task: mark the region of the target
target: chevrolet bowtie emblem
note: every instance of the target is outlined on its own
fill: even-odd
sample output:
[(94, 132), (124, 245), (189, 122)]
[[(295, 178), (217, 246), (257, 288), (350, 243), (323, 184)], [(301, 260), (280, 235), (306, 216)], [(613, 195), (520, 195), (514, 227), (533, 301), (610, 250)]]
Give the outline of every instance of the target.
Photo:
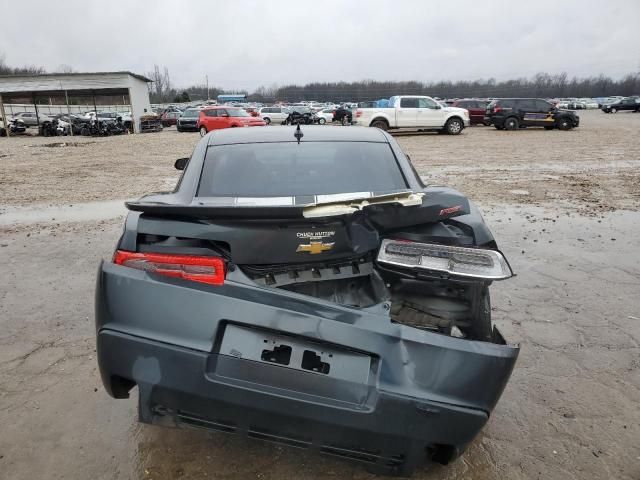
[(324, 243), (321, 241), (310, 241), (310, 244), (302, 244), (298, 245), (296, 252), (306, 252), (312, 254), (319, 254), (325, 251), (332, 249), (335, 243)]

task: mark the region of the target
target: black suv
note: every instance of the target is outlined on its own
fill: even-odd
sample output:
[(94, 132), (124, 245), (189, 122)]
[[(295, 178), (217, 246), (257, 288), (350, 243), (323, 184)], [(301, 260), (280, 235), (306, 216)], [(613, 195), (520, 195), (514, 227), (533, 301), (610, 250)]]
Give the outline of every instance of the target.
[(549, 130), (556, 128), (563, 130), (569, 130), (579, 126), (579, 117), (571, 111), (558, 109), (545, 100), (532, 98), (510, 98), (506, 99), (495, 99), (487, 106), (484, 123), (488, 125), (493, 124), (497, 130), (516, 130), (523, 127), (539, 126)]
[(636, 96), (624, 98), (610, 104), (606, 104), (601, 107), (602, 111), (606, 113), (617, 113), (618, 111), (627, 110), (638, 112), (640, 111), (640, 97)]

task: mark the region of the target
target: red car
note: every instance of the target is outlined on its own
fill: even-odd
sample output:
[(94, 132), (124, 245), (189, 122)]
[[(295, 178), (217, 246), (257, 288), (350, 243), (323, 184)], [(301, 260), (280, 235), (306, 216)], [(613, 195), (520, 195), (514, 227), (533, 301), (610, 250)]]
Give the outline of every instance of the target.
[(212, 130), (236, 127), (265, 126), (266, 124), (260, 117), (253, 117), (243, 109), (238, 107), (210, 107), (200, 111), (200, 114), (197, 122), (197, 126), (201, 136), (205, 135)]
[(170, 111), (166, 110), (161, 114), (160, 120), (163, 126), (166, 127), (172, 126), (177, 124), (177, 121), (181, 114), (181, 111)]
[(461, 100), (455, 100), (451, 106), (456, 107), (467, 109), (469, 112), (470, 122), (473, 126), (473, 124), (486, 124), (484, 120), (488, 103), (487, 101), (474, 99), (463, 99)]

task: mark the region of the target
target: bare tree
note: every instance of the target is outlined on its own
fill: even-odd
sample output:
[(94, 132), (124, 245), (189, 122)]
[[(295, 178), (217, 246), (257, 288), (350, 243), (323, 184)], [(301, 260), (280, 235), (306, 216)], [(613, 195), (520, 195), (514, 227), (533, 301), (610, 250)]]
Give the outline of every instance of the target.
[(67, 74), (74, 73), (75, 71), (73, 67), (67, 64), (60, 64), (53, 73), (58, 73)]
[(153, 71), (146, 74), (153, 82), (148, 86), (150, 94), (152, 95), (152, 100), (156, 102), (166, 102), (174, 99), (176, 92), (172, 87), (168, 67), (164, 66), (162, 69), (159, 65), (155, 64)]

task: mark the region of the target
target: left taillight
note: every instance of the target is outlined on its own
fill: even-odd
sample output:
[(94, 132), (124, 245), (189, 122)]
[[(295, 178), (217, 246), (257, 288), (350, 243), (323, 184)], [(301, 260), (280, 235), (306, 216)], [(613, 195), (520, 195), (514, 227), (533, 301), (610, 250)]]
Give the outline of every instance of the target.
[(219, 257), (163, 254), (116, 250), (112, 261), (116, 264), (162, 275), (179, 278), (212, 285), (223, 285), (225, 277), (225, 267), (224, 260)]

